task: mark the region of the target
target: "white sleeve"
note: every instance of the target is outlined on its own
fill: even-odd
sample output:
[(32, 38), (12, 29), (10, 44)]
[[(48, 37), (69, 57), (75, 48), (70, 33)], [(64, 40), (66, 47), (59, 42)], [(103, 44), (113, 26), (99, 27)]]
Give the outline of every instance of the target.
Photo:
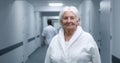
[(89, 41), (90, 45), (90, 53), (92, 57), (91, 58), (92, 63), (101, 63), (101, 59), (100, 55), (96, 41), (93, 39), (92, 35), (89, 35), (89, 39), (88, 39), (90, 42)]
[(92, 54), (92, 62), (95, 63), (101, 63), (101, 60), (99, 52), (97, 45), (98, 44), (94, 44), (94, 46), (95, 47), (91, 48)]

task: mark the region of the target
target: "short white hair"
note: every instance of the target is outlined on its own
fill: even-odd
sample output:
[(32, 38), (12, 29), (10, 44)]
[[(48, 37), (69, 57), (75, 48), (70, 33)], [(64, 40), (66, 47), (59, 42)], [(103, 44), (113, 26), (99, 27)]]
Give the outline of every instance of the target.
[(80, 15), (78, 9), (74, 6), (67, 6), (63, 7), (64, 8), (60, 11), (59, 16), (59, 20), (60, 24), (65, 11), (72, 11), (75, 15), (77, 18), (79, 22), (80, 20)]

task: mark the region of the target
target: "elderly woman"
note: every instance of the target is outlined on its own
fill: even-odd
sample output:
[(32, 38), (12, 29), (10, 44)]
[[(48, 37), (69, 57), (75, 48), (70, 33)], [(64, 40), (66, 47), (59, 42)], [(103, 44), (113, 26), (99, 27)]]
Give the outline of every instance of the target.
[(60, 22), (62, 26), (62, 29), (60, 29), (59, 33), (53, 38), (48, 48), (45, 60), (45, 63), (101, 63), (101, 61), (97, 45), (95, 41), (91, 35), (83, 30), (81, 26), (79, 26), (79, 22), (80, 18), (79, 16), (79, 12), (76, 7), (72, 6), (66, 6), (68, 7), (64, 7), (63, 9), (60, 13)]

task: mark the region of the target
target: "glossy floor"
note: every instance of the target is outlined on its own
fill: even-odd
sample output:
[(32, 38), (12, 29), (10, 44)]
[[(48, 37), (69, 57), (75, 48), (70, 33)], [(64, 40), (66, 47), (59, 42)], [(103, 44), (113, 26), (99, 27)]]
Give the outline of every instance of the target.
[(47, 46), (43, 46), (39, 48), (32, 54), (31, 55), (26, 62), (27, 63), (44, 63), (45, 56), (46, 54)]

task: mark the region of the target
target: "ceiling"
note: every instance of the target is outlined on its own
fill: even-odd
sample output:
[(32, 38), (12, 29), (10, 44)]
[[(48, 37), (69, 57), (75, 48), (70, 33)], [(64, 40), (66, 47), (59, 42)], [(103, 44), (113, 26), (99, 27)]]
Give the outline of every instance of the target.
[(64, 6), (70, 6), (68, 5), (72, 6), (71, 5), (78, 7), (80, 4), (82, 0), (27, 0), (28, 2), (32, 4), (35, 8), (36, 10), (43, 11), (50, 11), (55, 10), (53, 11), (58, 11), (60, 10), (58, 9), (62, 7), (49, 7), (48, 4), (48, 3), (52, 2), (50, 3), (59, 3), (60, 2), (64, 4)]

